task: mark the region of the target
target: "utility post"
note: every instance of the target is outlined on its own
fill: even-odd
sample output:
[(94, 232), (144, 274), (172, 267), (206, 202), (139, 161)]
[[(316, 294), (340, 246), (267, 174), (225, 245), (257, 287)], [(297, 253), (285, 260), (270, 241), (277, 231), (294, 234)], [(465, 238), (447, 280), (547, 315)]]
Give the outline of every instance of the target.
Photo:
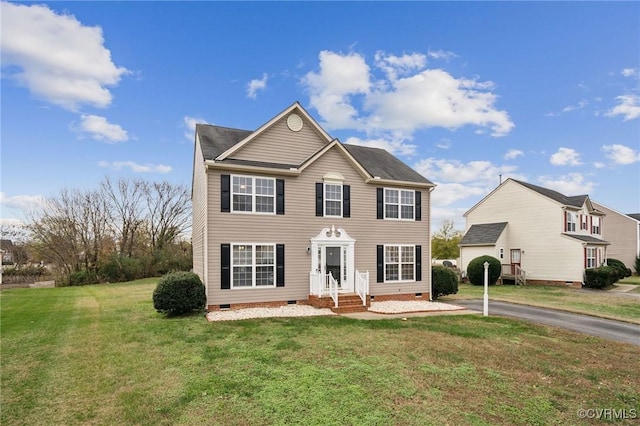
[(488, 316), (488, 272), (489, 264), (486, 260), (483, 265), (484, 265), (484, 297), (483, 310), (483, 314), (484, 316)]

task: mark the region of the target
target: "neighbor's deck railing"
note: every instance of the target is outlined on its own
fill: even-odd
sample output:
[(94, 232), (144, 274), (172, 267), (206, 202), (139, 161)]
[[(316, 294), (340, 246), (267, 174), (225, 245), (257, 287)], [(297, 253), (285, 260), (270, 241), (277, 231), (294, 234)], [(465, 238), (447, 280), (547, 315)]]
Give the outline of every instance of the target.
[(366, 306), (366, 297), (369, 292), (369, 273), (368, 271), (361, 273), (356, 270), (355, 292), (359, 295), (362, 300), (364, 306)]
[(503, 279), (507, 278), (508, 279), (514, 279), (516, 284), (526, 285), (526, 271), (522, 269), (519, 265), (513, 264), (502, 264), (501, 267), (501, 277), (500, 275), (501, 284), (503, 283)]

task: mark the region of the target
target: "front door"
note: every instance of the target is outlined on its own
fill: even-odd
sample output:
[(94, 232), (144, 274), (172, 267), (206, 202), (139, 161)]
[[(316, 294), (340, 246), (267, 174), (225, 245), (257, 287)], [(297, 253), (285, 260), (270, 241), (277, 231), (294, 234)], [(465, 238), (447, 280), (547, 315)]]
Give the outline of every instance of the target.
[(324, 266), (325, 270), (324, 273), (327, 274), (331, 273), (334, 279), (337, 281), (339, 289), (342, 289), (342, 247), (338, 246), (325, 246), (325, 262)]
[(521, 249), (511, 249), (510, 254), (511, 252), (511, 273), (514, 274), (516, 273), (516, 267), (514, 266), (521, 266)]

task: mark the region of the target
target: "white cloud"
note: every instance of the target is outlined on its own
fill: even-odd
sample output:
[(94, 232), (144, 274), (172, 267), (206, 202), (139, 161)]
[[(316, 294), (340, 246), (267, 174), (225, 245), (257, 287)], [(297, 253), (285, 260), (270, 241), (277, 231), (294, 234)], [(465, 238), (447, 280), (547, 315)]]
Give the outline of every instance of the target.
[(506, 160), (510, 160), (515, 159), (521, 156), (525, 156), (524, 155), (523, 151), (516, 149), (509, 149), (505, 155), (504, 154), (504, 159)]
[(309, 72), (302, 80), (310, 95), (310, 105), (317, 110), (327, 128), (364, 130), (370, 135), (410, 139), (415, 131), (433, 127), (444, 127), (452, 130), (469, 125), (490, 129), (493, 136), (505, 136), (515, 127), (507, 113), (495, 108), (497, 96), (489, 91), (495, 86), (492, 82), (482, 82), (472, 79), (456, 78), (442, 69), (424, 69), (423, 55), (415, 54), (399, 57), (378, 52), (375, 58), (375, 66), (382, 71), (383, 77), (377, 80), (364, 57), (356, 53), (342, 54), (323, 50), (319, 56), (319, 72)]
[(594, 162), (593, 165), (596, 169), (601, 169), (606, 167), (606, 164), (605, 164), (601, 162)]
[(553, 165), (560, 166), (564, 165), (575, 166), (582, 164), (580, 161), (580, 154), (575, 150), (570, 148), (560, 147), (558, 151), (550, 156), (550, 163)]
[(626, 121), (636, 119), (640, 117), (640, 98), (636, 95), (631, 94), (627, 95), (622, 95), (615, 98), (619, 103), (619, 104), (603, 115), (609, 117), (614, 117), (619, 115), (623, 116), (623, 120)]
[(59, 15), (43, 5), (24, 5), (2, 2), (2, 33), (0, 39), (0, 48), (2, 55), (3, 77), (8, 77), (25, 87), (35, 96), (75, 112), (82, 103), (98, 107), (106, 107), (112, 103), (112, 95), (106, 86), (116, 86), (122, 75), (128, 72), (127, 68), (117, 66), (112, 62), (111, 53), (105, 46), (101, 27), (86, 27), (72, 15)]
[(623, 145), (617, 144), (611, 145), (604, 145), (601, 149), (605, 152), (605, 156), (617, 164), (624, 165), (632, 164), (632, 163), (640, 161), (640, 153), (636, 151), (629, 147)]
[(81, 115), (81, 122), (79, 127), (75, 129), (75, 130), (89, 134), (91, 138), (108, 142), (109, 143), (115, 143), (127, 141), (129, 138), (127, 131), (118, 125), (109, 123), (105, 117), (93, 115)]
[(106, 168), (110, 168), (117, 171), (127, 168), (136, 173), (168, 173), (172, 171), (172, 167), (170, 166), (159, 164), (155, 165), (147, 163), (145, 164), (139, 164), (132, 161), (115, 161), (110, 163), (105, 161), (101, 161), (97, 164), (101, 167)]
[(7, 196), (4, 192), (0, 192), (0, 204), (5, 207), (19, 210), (28, 211), (38, 207), (43, 206), (45, 202), (45, 198), (40, 195), (23, 195)]
[(542, 186), (551, 189), (555, 190), (566, 195), (579, 195), (588, 194), (592, 192), (595, 186), (593, 182), (586, 181), (584, 176), (580, 173), (571, 173), (566, 175), (555, 178), (547, 176), (542, 176), (538, 179)]
[(576, 110), (582, 109), (587, 106), (589, 102), (585, 100), (580, 100), (577, 104), (568, 106), (563, 108), (561, 112), (568, 112)]
[(450, 149), (452, 145), (451, 141), (447, 139), (443, 139), (438, 143), (436, 143), (436, 147), (440, 149)]
[(363, 139), (356, 137), (350, 137), (344, 142), (347, 144), (357, 145), (384, 149), (393, 154), (409, 156), (415, 154), (417, 146), (413, 144), (407, 143), (401, 140), (397, 140), (381, 138), (375, 138)]
[(621, 74), (625, 77), (631, 77), (640, 75), (640, 73), (637, 69), (631, 68), (626, 68), (622, 70)]
[(254, 79), (250, 81), (247, 85), (247, 97), (255, 100), (257, 96), (257, 92), (261, 90), (265, 90), (267, 85), (268, 75), (264, 72), (262, 79)]
[(428, 58), (439, 60), (437, 59), (449, 60), (456, 57), (458, 56), (453, 52), (440, 50), (434, 50), (436, 51), (429, 50), (427, 54)]
[(195, 140), (194, 139), (196, 124), (209, 124), (205, 119), (197, 117), (185, 116), (183, 118), (184, 123), (182, 124), (185, 128), (185, 138), (191, 141)]

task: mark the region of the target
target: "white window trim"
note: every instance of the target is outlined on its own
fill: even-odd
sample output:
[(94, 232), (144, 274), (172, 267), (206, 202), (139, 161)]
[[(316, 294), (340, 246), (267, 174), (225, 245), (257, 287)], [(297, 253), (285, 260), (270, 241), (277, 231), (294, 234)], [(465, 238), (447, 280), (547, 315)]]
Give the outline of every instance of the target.
[[(402, 189), (394, 188), (384, 188), (383, 195), (383, 220), (415, 221), (416, 212), (415, 197), (415, 190)], [(402, 191), (407, 192), (413, 192), (413, 204), (402, 204)], [(398, 218), (387, 217), (387, 205), (394, 205), (398, 207)], [(398, 191), (398, 203), (387, 203), (387, 191)], [(402, 218), (402, 206), (412, 206), (413, 216), (412, 218)]]
[[(344, 190), (342, 182), (326, 180), (323, 183), (323, 213), (324, 217), (339, 217), (339, 218), (343, 217), (343, 211), (344, 207), (343, 204)], [(340, 186), (340, 196), (339, 200), (335, 199), (328, 199), (327, 194), (327, 185)], [(327, 213), (327, 201), (338, 201), (340, 204), (340, 215), (332, 215)]]
[[(276, 287), (276, 270), (277, 260), (276, 243), (249, 243), (237, 242), (230, 244), (230, 285), (230, 289), (235, 290), (271, 289)], [(252, 257), (251, 261), (252, 275), (252, 287), (245, 286), (237, 287), (234, 286), (234, 267), (245, 267), (250, 265), (236, 265), (234, 262), (234, 257), (233, 255), (235, 246), (240, 246), (243, 245), (252, 247)], [(272, 246), (274, 255), (273, 262), (273, 285), (265, 286), (267, 285), (256, 286), (256, 266), (256, 246)], [(267, 265), (258, 265), (261, 266), (269, 266)]]
[[(592, 217), (591, 229), (590, 233), (597, 235), (601, 235), (601, 221), (600, 217), (596, 216)], [(597, 221), (597, 225), (595, 224)]]
[(567, 232), (576, 232), (577, 226), (576, 227), (577, 222), (576, 218), (576, 214), (570, 211), (567, 211), (567, 215), (566, 219), (567, 223), (566, 224)]
[(587, 247), (586, 250), (586, 268), (584, 269), (590, 269), (595, 268), (597, 267), (596, 263), (597, 259), (597, 248), (593, 247)]
[[(384, 244), (383, 261), (383, 265), (384, 283), (399, 283), (416, 282), (416, 266), (415, 245), (409, 244)], [(386, 254), (387, 247), (398, 247), (398, 272), (399, 280), (387, 280), (387, 267)], [(407, 263), (402, 262), (402, 247), (411, 247), (413, 254), (413, 279), (403, 280), (402, 277), (402, 265)]]
[[(276, 215), (276, 179), (262, 176), (242, 175), (231, 175), (230, 190), (231, 197), (230, 200), (230, 204), (231, 212), (241, 214)], [(252, 209), (251, 211), (242, 211), (234, 209), (234, 195), (241, 195), (245, 196), (250, 194), (242, 193), (234, 193), (234, 178), (247, 178), (252, 180), (252, 191), (251, 195)], [(256, 194), (256, 179), (261, 179), (273, 181), (274, 192), (272, 196)], [(256, 200), (257, 196), (266, 197), (273, 197), (273, 211), (269, 212), (256, 212)]]

